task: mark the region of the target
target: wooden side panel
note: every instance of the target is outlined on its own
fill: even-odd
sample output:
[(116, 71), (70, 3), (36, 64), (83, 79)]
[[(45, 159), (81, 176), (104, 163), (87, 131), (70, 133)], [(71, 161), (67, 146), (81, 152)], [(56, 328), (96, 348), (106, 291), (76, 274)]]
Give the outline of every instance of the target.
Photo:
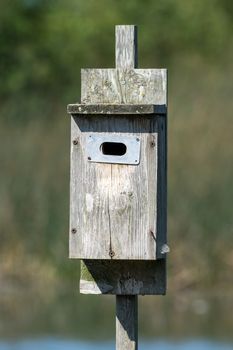
[[(136, 116), (124, 117), (111, 117), (97, 116), (90, 118), (84, 118), (80, 116), (75, 116), (72, 123), (72, 140), (79, 140), (77, 145), (71, 144), (72, 153), (71, 158), (71, 192), (70, 257), (75, 258), (142, 260), (156, 260), (157, 202), (157, 176), (158, 132), (158, 118), (143, 117), (143, 119)], [(98, 132), (124, 136), (133, 135), (139, 138), (141, 148), (139, 165), (112, 164), (88, 162), (85, 150), (86, 139), (92, 132)], [(72, 228), (76, 230), (76, 234), (72, 234)]]

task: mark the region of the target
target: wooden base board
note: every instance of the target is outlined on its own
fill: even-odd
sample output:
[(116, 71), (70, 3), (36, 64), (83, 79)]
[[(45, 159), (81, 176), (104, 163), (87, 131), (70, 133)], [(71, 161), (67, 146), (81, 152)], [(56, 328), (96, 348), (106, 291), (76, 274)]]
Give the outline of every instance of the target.
[(166, 295), (166, 258), (154, 261), (141, 261), (107, 260), (82, 260), (81, 263), (80, 289), (80, 293), (85, 294), (102, 294), (125, 295)]

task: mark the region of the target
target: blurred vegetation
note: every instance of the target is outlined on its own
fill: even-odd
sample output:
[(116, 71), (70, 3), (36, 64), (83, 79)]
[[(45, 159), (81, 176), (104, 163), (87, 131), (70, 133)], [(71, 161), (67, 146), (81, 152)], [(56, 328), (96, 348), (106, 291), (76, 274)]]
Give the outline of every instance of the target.
[(229, 0), (126, 0), (101, 0), (97, 1), (69, 0), (0, 0), (0, 114), (1, 164), (0, 197), (0, 278), (2, 294), (21, 289), (48, 291), (59, 284), (68, 285), (78, 281), (78, 262), (68, 260), (69, 140), (69, 118), (66, 114), (66, 104), (80, 100), (80, 67), (114, 67), (114, 24), (139, 24), (139, 67), (167, 67), (169, 71), (169, 222), (168, 231), (171, 250), (169, 257), (169, 294), (191, 290), (202, 290), (210, 294), (228, 295), (232, 290), (233, 256), (232, 232), (233, 228), (232, 204), (233, 192), (233, 154), (231, 129), (233, 104), (232, 94), (233, 82), (231, 78), (233, 63), (233, 2)]

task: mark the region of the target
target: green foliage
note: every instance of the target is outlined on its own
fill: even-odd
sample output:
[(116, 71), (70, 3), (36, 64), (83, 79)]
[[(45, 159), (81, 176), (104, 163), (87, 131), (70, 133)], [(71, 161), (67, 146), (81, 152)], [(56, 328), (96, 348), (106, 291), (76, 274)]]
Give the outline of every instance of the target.
[(77, 81), (79, 74), (80, 67), (112, 66), (114, 61), (114, 44), (113, 40), (115, 23), (136, 23), (140, 25), (141, 34), (140, 39), (140, 49), (143, 54), (141, 58), (143, 65), (172, 65), (174, 58), (186, 55), (198, 55), (209, 62), (217, 64), (225, 59), (225, 54), (232, 43), (232, 19), (231, 3), (227, 1), (207, 0), (176, 1), (170, 0), (162, 1), (144, 0), (143, 4), (140, 0), (117, 1), (113, 0), (89, 1), (76, 1), (14, 0), (10, 1), (3, 0), (0, 5), (0, 69), (2, 82), (0, 92), (3, 97), (8, 97), (13, 94), (30, 93), (44, 96), (51, 95), (58, 97), (71, 96), (79, 93)]

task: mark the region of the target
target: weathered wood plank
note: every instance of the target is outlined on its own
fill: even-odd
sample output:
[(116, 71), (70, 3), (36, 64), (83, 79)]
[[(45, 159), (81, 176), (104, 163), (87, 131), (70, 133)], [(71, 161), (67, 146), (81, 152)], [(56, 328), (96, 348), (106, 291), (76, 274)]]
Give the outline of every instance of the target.
[(158, 117), (158, 160), (159, 164), (158, 171), (158, 177), (157, 182), (158, 180), (157, 195), (157, 215), (159, 219), (157, 221), (157, 238), (156, 243), (157, 241), (156, 250), (157, 250), (156, 254), (157, 258), (164, 258), (169, 251), (169, 247), (167, 245), (167, 116), (163, 117)]
[[(91, 257), (95, 259), (150, 260), (156, 259), (157, 209), (160, 203), (156, 204), (157, 192), (157, 180), (158, 118), (115, 117), (108, 118), (97, 116), (91, 119), (78, 116), (73, 118), (72, 127), (72, 140), (78, 140), (78, 145), (71, 144), (71, 218), (70, 229), (76, 229), (76, 234), (70, 234), (70, 257), (87, 259)], [(141, 152), (139, 166), (129, 166), (125, 164), (88, 163), (85, 150), (88, 137), (93, 130), (108, 135), (112, 133), (126, 137), (126, 135), (139, 137)]]
[(137, 46), (137, 27), (133, 25), (120, 25), (115, 27), (115, 62), (116, 68), (136, 68), (138, 63)]
[(82, 80), (81, 87), (81, 97), (82, 103), (87, 104), (144, 104), (167, 105), (167, 69), (118, 69), (81, 69), (81, 76)]
[(116, 350), (138, 350), (138, 301), (137, 296), (127, 296), (116, 296)]
[(67, 112), (73, 115), (77, 114), (86, 115), (86, 116), (99, 114), (103, 115), (107, 117), (111, 114), (115, 115), (116, 114), (120, 114), (120, 115), (124, 114), (129, 115), (136, 114), (136, 115), (144, 117), (145, 114), (149, 114), (153, 117), (156, 113), (160, 115), (166, 114), (166, 105), (159, 105), (147, 104), (143, 105), (115, 104), (81, 104), (78, 103), (74, 104), (69, 104), (67, 107)]
[(81, 263), (80, 290), (81, 294), (100, 294), (133, 295), (164, 295), (166, 292), (166, 262), (165, 258), (160, 260), (152, 261), (133, 261), (111, 260), (83, 260)]

